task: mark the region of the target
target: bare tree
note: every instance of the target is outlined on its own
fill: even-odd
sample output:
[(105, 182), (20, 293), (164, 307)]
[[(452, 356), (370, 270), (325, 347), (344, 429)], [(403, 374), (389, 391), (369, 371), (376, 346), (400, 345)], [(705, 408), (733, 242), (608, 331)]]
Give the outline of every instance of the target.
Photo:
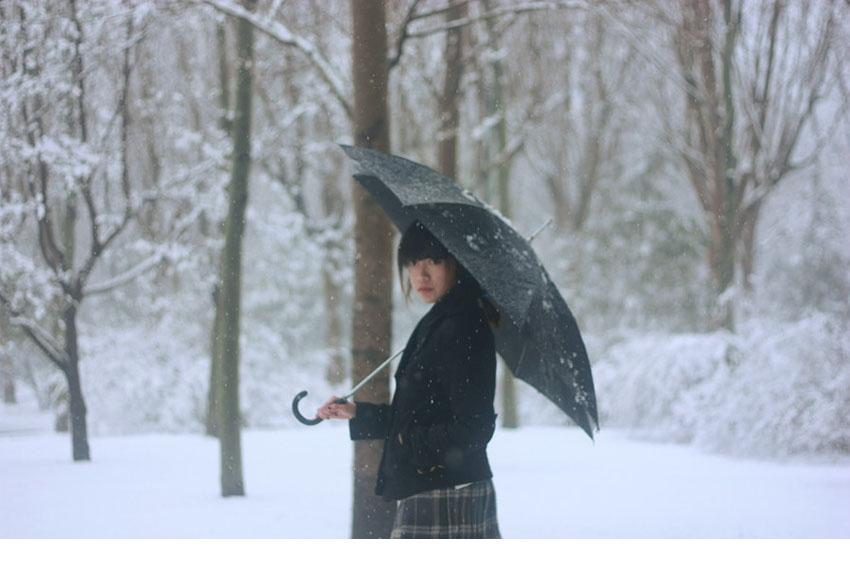
[[(839, 22), (848, 15), (848, 8), (826, 1), (819, 9), (809, 10), (802, 6), (777, 1), (762, 5), (754, 17), (759, 31), (752, 32), (735, 68), (743, 95), (740, 101), (742, 126), (747, 132), (742, 144), (742, 154), (750, 166), (742, 171), (740, 183), (749, 186), (741, 204), (743, 208), (738, 236), (743, 285), (749, 291), (755, 262), (755, 235), (763, 204), (789, 174), (814, 164), (819, 154), (846, 116), (848, 102), (847, 93), (840, 93), (837, 107), (829, 116), (818, 118), (819, 107), (824, 106), (832, 89), (839, 85), (842, 56), (837, 50), (840, 30)], [(808, 133), (812, 142), (810, 147), (802, 150)]]
[(684, 144), (680, 154), (709, 226), (709, 265), (719, 303), (716, 325), (734, 328), (734, 309), (729, 293), (736, 283), (736, 265), (740, 260), (745, 287), (753, 268), (755, 233), (762, 204), (788, 174), (809, 164), (831, 133), (830, 128), (812, 132), (813, 147), (804, 154), (800, 146), (807, 130), (816, 124), (817, 109), (834, 83), (831, 68), (837, 23), (845, 8), (832, 1), (811, 5), (790, 5), (780, 1), (753, 4), (724, 0), (720, 6), (708, 0), (691, 0), (681, 5), (675, 27), (675, 51), (685, 88)]
[[(43, 152), (33, 152), (24, 164), (23, 192), (39, 210), (31, 219), (37, 236), (39, 252), (50, 276), (56, 310), (51, 326), (60, 330), (59, 334), (46, 330), (35, 317), (28, 315), (26, 302), (19, 301), (19, 295), (0, 289), (0, 303), (11, 315), (11, 320), (62, 372), (66, 379), (69, 404), (73, 460), (78, 461), (90, 460), (85, 403), (81, 384), (77, 321), (80, 307), (86, 297), (111, 290), (130, 281), (162, 261), (161, 253), (151, 257), (125, 272), (98, 283), (88, 281), (99, 260), (125, 230), (133, 216), (131, 189), (128, 175), (127, 140), (130, 118), (127, 102), (132, 69), (131, 56), (134, 29), (132, 14), (127, 19), (119, 93), (113, 121), (118, 124), (120, 178), (118, 184), (120, 198), (124, 201), (121, 210), (115, 211), (110, 204), (108, 181), (100, 182), (98, 164), (72, 176), (59, 171), (62, 165), (53, 161)], [(31, 147), (38, 147), (48, 138), (59, 133), (63, 125), (81, 148), (96, 148), (104, 142), (92, 136), (89, 114), (92, 104), (88, 97), (82, 46), (86, 38), (76, 1), (72, 0), (66, 10), (46, 14), (47, 18), (67, 19), (71, 32), (69, 61), (65, 69), (70, 71), (70, 95), (58, 109), (66, 112), (63, 120), (56, 121), (45, 100), (48, 91), (35, 88), (21, 99), (19, 120), (22, 125), (24, 143)], [(39, 41), (47, 40), (33, 35), (39, 26), (30, 26), (27, 9), (19, 5), (10, 15), (19, 22), (20, 32), (27, 40), (19, 61), (22, 73), (35, 85), (44, 80), (45, 66), (51, 64)], [(85, 221), (90, 243), (82, 256), (76, 253), (75, 234)], [(77, 214), (78, 199), (82, 201), (83, 215)]]
[(623, 112), (628, 105), (628, 88), (629, 72), (634, 60), (634, 50), (622, 45), (608, 29), (602, 15), (595, 10), (584, 13), (558, 14), (552, 17), (545, 28), (552, 38), (552, 44), (547, 48), (548, 64), (537, 67), (538, 81), (545, 89), (540, 106), (540, 117), (551, 128), (540, 128), (526, 148), (530, 163), (543, 178), (554, 207), (555, 225), (557, 232), (579, 234), (584, 230), (591, 212), (591, 204), (604, 185), (618, 185), (623, 168), (622, 139), (629, 122)]

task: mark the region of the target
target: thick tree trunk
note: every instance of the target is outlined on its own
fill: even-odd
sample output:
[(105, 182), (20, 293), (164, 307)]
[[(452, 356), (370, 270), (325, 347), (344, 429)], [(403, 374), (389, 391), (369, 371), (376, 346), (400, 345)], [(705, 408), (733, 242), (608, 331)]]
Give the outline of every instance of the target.
[[(391, 303), (393, 229), (388, 219), (378, 205), (358, 183), (353, 186), (355, 214), (355, 280), (352, 339), (352, 375), (363, 377), (389, 356), (391, 331)], [(384, 2), (369, 0), (352, 0), (353, 33), (352, 54), (355, 105), (354, 112), (354, 140), (356, 145), (389, 151), (389, 114), (387, 106), (387, 43)], [(377, 472), (384, 443), (376, 440), (355, 442), (352, 538), (386, 538), (390, 535), (396, 506), (374, 495)], [(358, 393), (357, 400), (385, 403), (389, 401), (389, 370), (385, 370)]]
[[(445, 53), (446, 69), (442, 95), (439, 102), (439, 109), (440, 129), (438, 133), (438, 158), (439, 168), (441, 172), (452, 179), (456, 179), (457, 169), (457, 131), (459, 123), (459, 114), (458, 103), (460, 82), (463, 74), (463, 28), (456, 28), (447, 32), (446, 36)], [(454, 6), (446, 12), (446, 21), (451, 22), (465, 17), (467, 10), (466, 3)]]
[[(221, 264), (221, 291), (218, 304), (221, 320), (221, 331), (217, 343), (221, 359), (221, 380), (219, 394), (219, 437), (221, 452), (221, 496), (241, 496), (245, 494), (242, 470), (241, 439), (241, 419), (239, 398), (239, 350), (241, 297), (242, 243), (248, 195), (248, 182), (251, 159), (251, 146), (250, 141), (251, 123), (253, 68), (253, 26), (247, 21), (240, 19), (237, 26), (237, 46), (238, 72), (235, 117), (233, 131), (233, 154), (232, 173), (229, 188), (229, 209), (225, 227), (225, 240)], [(248, 9), (253, 9), (255, 2), (246, 0), (242, 4)]]
[(78, 338), (76, 324), (77, 308), (73, 304), (64, 309), (63, 320), (65, 327), (65, 352), (68, 358), (66, 365), (63, 369), (66, 377), (68, 389), (70, 419), (72, 442), (72, 455), (74, 461), (90, 461), (90, 453), (87, 435), (87, 411), (82, 392), (79, 369)]

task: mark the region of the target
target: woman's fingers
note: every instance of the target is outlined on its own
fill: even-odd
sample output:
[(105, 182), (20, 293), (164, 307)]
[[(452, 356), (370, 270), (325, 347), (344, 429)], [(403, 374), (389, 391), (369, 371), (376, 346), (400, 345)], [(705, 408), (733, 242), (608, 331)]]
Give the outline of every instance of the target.
[(350, 403), (338, 403), (339, 397), (335, 396), (327, 400), (317, 411), (316, 416), (322, 419), (351, 419), (354, 414), (354, 404)]
[(318, 409), (316, 415), (320, 418), (325, 419), (329, 419), (331, 416), (330, 412), (330, 408), (334, 403), (337, 397), (331, 397)]

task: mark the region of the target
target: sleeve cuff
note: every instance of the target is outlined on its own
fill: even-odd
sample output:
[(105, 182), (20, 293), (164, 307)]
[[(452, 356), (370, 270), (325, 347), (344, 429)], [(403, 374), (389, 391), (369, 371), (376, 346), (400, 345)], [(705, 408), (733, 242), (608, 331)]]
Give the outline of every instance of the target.
[(377, 408), (372, 404), (364, 402), (354, 402), (357, 408), (355, 417), (349, 420), (349, 427), (350, 439), (353, 441), (373, 438), (372, 432), (375, 426), (375, 421), (377, 417)]

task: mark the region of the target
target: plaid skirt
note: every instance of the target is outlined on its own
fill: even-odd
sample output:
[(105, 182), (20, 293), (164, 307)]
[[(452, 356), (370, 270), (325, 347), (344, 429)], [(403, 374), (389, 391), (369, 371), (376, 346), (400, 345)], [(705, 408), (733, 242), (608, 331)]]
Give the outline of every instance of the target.
[(396, 539), (413, 538), (501, 538), (497, 520), (495, 491), (491, 480), (487, 479), (459, 488), (445, 488), (428, 491), (414, 495), (399, 501), (391, 537)]

